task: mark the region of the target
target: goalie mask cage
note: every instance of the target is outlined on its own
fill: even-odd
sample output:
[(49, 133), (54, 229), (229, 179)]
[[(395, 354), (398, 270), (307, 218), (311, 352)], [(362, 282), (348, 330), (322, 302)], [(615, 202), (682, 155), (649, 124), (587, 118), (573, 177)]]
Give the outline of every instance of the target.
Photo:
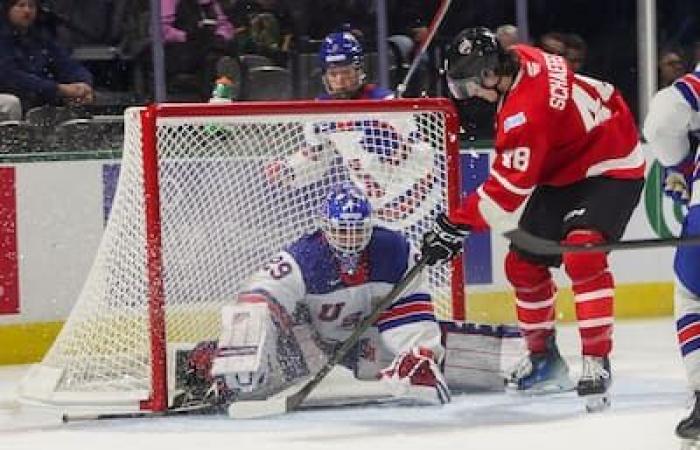
[[(66, 324), (42, 362), (32, 367), (20, 387), (20, 398), (24, 403), (56, 406), (65, 410), (127, 411), (166, 409), (173, 396), (173, 358), (168, 358), (169, 348), (218, 337), (220, 307), (233, 299), (241, 283), (286, 244), (317, 227), (319, 205), (332, 185), (351, 180), (369, 196), (377, 224), (403, 231), (417, 248), (437, 212), (456, 206), (459, 198), (458, 151), (458, 117), (447, 99), (403, 99), (386, 101), (262, 102), (222, 104), (162, 104), (125, 111), (125, 139), (119, 180), (112, 208), (93, 266)], [(452, 264), (429, 269), (428, 277), (439, 319), (464, 319), (464, 309), (461, 259)]]

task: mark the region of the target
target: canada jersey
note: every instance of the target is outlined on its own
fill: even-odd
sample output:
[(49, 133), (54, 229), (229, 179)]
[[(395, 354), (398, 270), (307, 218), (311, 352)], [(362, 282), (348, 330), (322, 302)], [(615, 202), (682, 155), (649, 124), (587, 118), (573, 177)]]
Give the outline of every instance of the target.
[[(351, 99), (355, 100), (381, 100), (390, 99), (394, 98), (394, 94), (391, 90), (369, 83), (371, 84), (365, 84), (359, 91), (356, 96)], [(324, 93), (318, 96), (318, 100), (330, 100), (334, 98), (326, 93)]]
[(495, 137), (495, 156), (488, 178), (478, 191), (467, 197), (461, 207), (450, 216), (456, 221), (480, 229), (496, 225), (518, 208), (538, 185), (567, 186), (589, 177), (602, 176), (621, 179), (638, 179), (644, 176), (645, 162), (638, 140), (638, 131), (633, 117), (619, 92), (610, 84), (572, 73), (562, 57), (549, 54), (530, 46), (517, 45), (511, 48), (519, 58), (520, 68), (509, 91), (502, 100), (496, 116)]
[[(327, 241), (320, 231), (304, 236), (279, 253), (247, 282), (242, 291), (263, 296), (270, 304), (282, 307), (287, 314), (291, 314), (300, 303), (308, 308), (312, 327), (317, 331), (321, 340), (331, 344), (341, 342), (349, 337), (361, 320), (370, 314), (374, 303), (383, 298), (413, 265), (416, 259), (416, 253), (401, 234), (381, 227), (374, 227), (372, 239), (362, 254), (362, 268), (353, 274), (343, 274)], [(442, 355), (439, 327), (434, 316), (430, 295), (424, 285), (424, 278), (420, 276), (403, 291), (402, 296), (391, 304), (376, 322), (383, 342), (388, 349), (395, 353), (409, 350), (415, 346), (430, 348), (438, 355)]]

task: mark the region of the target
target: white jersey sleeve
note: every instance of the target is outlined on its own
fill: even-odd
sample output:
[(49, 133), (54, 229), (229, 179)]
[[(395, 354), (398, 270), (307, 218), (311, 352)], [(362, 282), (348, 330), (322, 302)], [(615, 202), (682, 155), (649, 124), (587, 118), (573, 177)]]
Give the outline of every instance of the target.
[[(441, 332), (435, 317), (431, 298), (428, 287), (426, 274), (423, 272), (406, 287), (401, 296), (379, 317), (377, 324), (384, 344), (394, 355), (409, 351), (417, 347), (423, 347), (431, 350), (435, 356), (436, 360), (440, 361), (444, 354), (444, 349), (441, 343)], [(404, 275), (416, 264), (418, 253), (411, 247), (409, 255), (408, 266)]]
[(306, 294), (304, 280), (299, 266), (293, 257), (287, 251), (281, 251), (244, 283), (240, 292), (243, 293), (258, 293), (264, 295), (266, 299), (283, 307), (290, 315), (294, 310), (298, 302), (302, 300)]
[(644, 122), (643, 133), (650, 149), (663, 166), (672, 166), (679, 163), (688, 156), (691, 150), (688, 134), (693, 128), (693, 123), (698, 121), (698, 113), (692, 110), (690, 106), (677, 89), (672, 85), (661, 90), (654, 95), (650, 104), (649, 111)]

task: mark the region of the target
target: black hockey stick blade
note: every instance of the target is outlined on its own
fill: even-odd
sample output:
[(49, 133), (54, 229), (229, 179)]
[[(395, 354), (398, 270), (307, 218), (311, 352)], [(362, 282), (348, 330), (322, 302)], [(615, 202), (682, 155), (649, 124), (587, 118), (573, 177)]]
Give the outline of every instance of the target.
[(631, 240), (608, 243), (580, 245), (567, 245), (554, 241), (539, 237), (521, 229), (516, 229), (504, 233), (504, 236), (508, 239), (518, 248), (531, 253), (543, 255), (558, 255), (564, 253), (593, 252), (643, 249), (661, 247), (674, 247), (683, 246), (700, 245), (700, 236), (693, 236), (677, 237), (654, 239), (645, 239)]
[(78, 413), (74, 414), (64, 413), (62, 416), (62, 422), (65, 423), (82, 421), (105, 420), (126, 419), (147, 418), (164, 417), (193, 414), (206, 414), (220, 411), (221, 406), (211, 404), (204, 403), (200, 404), (171, 408), (161, 411), (152, 411), (148, 410), (131, 412), (115, 413)]
[(421, 258), (397, 284), (392, 288), (390, 292), (375, 305), (371, 313), (361, 321), (353, 332), (331, 356), (326, 364), (308, 381), (300, 387), (298, 384), (265, 400), (234, 402), (229, 406), (228, 413), (231, 418), (255, 418), (279, 414), (296, 410), (316, 387), (346, 355), (354, 346), (364, 332), (372, 326), (389, 304), (391, 304), (420, 273), (427, 264), (426, 258)]

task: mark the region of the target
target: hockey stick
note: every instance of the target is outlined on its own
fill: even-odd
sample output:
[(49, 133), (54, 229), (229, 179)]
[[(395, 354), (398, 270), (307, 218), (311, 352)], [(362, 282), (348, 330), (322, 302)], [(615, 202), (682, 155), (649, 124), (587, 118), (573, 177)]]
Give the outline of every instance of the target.
[(386, 307), (394, 301), (412, 281), (416, 278), (426, 265), (426, 258), (421, 258), (409, 271), (404, 278), (397, 283), (387, 295), (376, 304), (370, 314), (361, 321), (353, 332), (331, 356), (324, 366), (308, 381), (300, 387), (296, 385), (291, 387), (284, 391), (265, 400), (233, 402), (229, 407), (228, 412), (230, 417), (239, 419), (246, 418), (253, 418), (285, 413), (297, 409), (306, 398), (316, 387), (347, 354), (357, 343), (362, 334), (374, 324)]
[(401, 83), (396, 88), (396, 98), (402, 98), (410, 81), (429, 45), (432, 42), (435, 35), (445, 16), (451, 2), (451, 0), (443, 0), (439, 7), (428, 28), (428, 33), (425, 38), (421, 43), (418, 52), (414, 58), (409, 69)]
[(568, 245), (536, 236), (526, 231), (519, 229), (504, 232), (504, 236), (512, 242), (517, 247), (528, 252), (543, 255), (558, 255), (564, 253), (592, 252), (643, 249), (647, 248), (664, 247), (670, 247), (700, 245), (700, 236), (692, 236), (676, 237), (656, 239), (643, 239), (622, 241), (609, 243), (579, 245)]
[(161, 411), (142, 411), (119, 413), (98, 413), (72, 414), (64, 413), (62, 416), (62, 422), (65, 423), (81, 421), (106, 420), (143, 418), (177, 416), (196, 413), (203, 414), (216, 411), (220, 409), (222, 405), (217, 405), (206, 403), (201, 404), (172, 408)]

